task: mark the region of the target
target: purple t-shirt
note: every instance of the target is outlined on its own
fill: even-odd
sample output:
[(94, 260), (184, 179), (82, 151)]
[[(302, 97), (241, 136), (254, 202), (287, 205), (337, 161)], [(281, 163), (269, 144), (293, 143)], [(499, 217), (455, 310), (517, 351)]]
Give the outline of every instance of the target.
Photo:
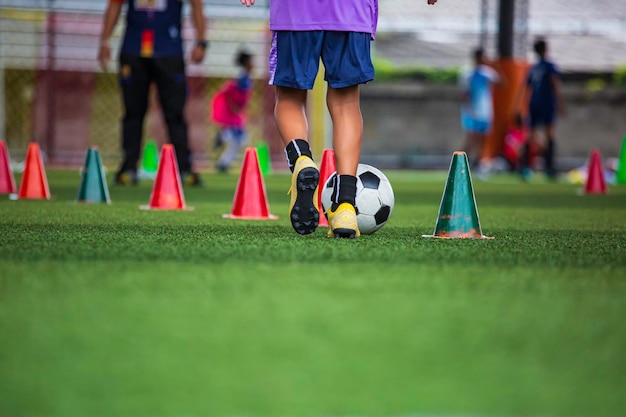
[(274, 31), (280, 31), (284, 30), (295, 31), (326, 30), (370, 33), (374, 39), (378, 17), (378, 0), (270, 0), (270, 29)]

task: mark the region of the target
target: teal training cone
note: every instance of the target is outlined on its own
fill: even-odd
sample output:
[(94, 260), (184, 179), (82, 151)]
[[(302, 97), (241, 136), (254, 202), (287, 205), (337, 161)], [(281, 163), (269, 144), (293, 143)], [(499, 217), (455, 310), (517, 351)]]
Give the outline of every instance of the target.
[(99, 150), (94, 147), (88, 149), (81, 175), (81, 181), (78, 192), (77, 201), (91, 203), (103, 203), (110, 204), (110, 198)]
[(468, 162), (466, 152), (454, 152), (448, 174), (447, 182), (445, 186), (433, 235), (423, 235), (423, 237), (448, 238), (468, 238), (493, 239), (482, 234)]
[(158, 167), (158, 151), (156, 142), (150, 139), (146, 141), (143, 151), (142, 156), (140, 173), (139, 173), (141, 177), (154, 178), (156, 174)]
[(272, 173), (270, 154), (268, 144), (264, 141), (259, 141), (256, 145), (257, 153), (259, 162), (259, 166), (262, 174), (265, 175)]
[(618, 161), (618, 168), (617, 168), (615, 180), (617, 184), (626, 184), (626, 136), (624, 136), (622, 144)]

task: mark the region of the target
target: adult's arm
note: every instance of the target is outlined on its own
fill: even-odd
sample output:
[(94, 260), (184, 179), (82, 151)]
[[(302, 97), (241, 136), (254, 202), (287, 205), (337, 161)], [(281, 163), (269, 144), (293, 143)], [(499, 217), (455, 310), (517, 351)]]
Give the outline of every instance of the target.
[(103, 18), (102, 29), (100, 37), (100, 42), (98, 54), (98, 60), (102, 69), (106, 72), (109, 60), (111, 59), (111, 49), (109, 41), (115, 27), (119, 19), (124, 0), (110, 0), (107, 5)]

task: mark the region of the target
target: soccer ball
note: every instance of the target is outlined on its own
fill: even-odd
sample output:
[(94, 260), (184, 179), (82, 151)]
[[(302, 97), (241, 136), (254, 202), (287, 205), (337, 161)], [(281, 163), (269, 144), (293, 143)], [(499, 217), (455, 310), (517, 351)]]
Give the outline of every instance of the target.
[[(394, 206), (394, 195), (392, 187), (388, 179), (381, 171), (374, 167), (369, 165), (359, 163), (357, 170), (357, 191), (356, 198), (357, 220), (359, 230), (361, 234), (372, 234), (384, 226), (390, 217)], [(336, 181), (336, 172), (329, 177), (322, 190), (321, 198), (322, 206), (324, 213), (331, 205), (331, 197)]]

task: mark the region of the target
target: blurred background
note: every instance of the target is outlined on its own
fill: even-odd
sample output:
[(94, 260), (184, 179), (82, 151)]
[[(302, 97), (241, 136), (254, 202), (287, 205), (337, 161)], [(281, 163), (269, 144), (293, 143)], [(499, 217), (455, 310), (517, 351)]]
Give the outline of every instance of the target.
[[(362, 162), (388, 168), (447, 168), (451, 153), (460, 148), (463, 140), (457, 75), (468, 64), (472, 49), (482, 45), (497, 68), (512, 76), (510, 85), (495, 93), (496, 122), (482, 155), (494, 159), (500, 155), (504, 134), (516, 111), (510, 102), (522, 82), (517, 77), (533, 61), (532, 42), (539, 35), (549, 42), (549, 54), (563, 72), (564, 93), (569, 113), (557, 123), (558, 165), (563, 170), (581, 165), (588, 156), (591, 148), (599, 148), (605, 157), (617, 156), (626, 130), (626, 2), (611, 1), (559, 0), (440, 0), (434, 7), (421, 0), (380, 0), (379, 32), (372, 48), (378, 78), (361, 89), (365, 131)], [(50, 165), (81, 165), (88, 146), (99, 146), (106, 166), (119, 164), (120, 120), (122, 109), (115, 68), (103, 73), (96, 59), (105, 0), (0, 0), (0, 138), (6, 139), (13, 161), (23, 160), (29, 141), (39, 142)], [(236, 0), (204, 0), (210, 46), (203, 65), (188, 65), (189, 98), (186, 109), (195, 166), (211, 171), (215, 164), (213, 141), (217, 128), (209, 120), (209, 102), (223, 80), (238, 75), (233, 61), (237, 50), (244, 48), (255, 55), (254, 92), (249, 112), (249, 131), (252, 145), (261, 141), (267, 142), (275, 168), (285, 167), (283, 152), (273, 120), (273, 89), (267, 85), (267, 58), (270, 35), (268, 28), (269, 0), (258, 0), (253, 8), (245, 8)], [(324, 84), (319, 82), (311, 95), (311, 137), (316, 155), (331, 144), (330, 125), (323, 102)], [(165, 143), (167, 138), (158, 103), (154, 95), (143, 138)], [(193, 44), (192, 26), (187, 19), (184, 26), (187, 53)], [(112, 40), (115, 57), (124, 25), (121, 18)]]

